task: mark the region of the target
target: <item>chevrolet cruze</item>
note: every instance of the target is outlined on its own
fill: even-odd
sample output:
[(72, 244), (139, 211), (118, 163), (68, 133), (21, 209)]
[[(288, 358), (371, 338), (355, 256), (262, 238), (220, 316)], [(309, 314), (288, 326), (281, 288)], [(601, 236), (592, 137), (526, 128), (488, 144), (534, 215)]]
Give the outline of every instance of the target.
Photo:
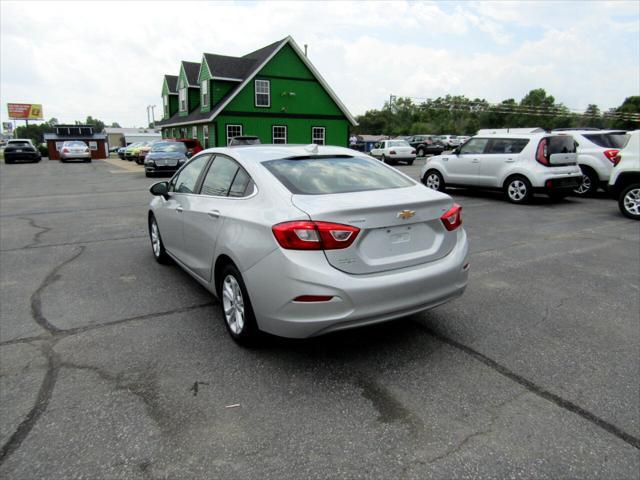
[(461, 209), (448, 195), (427, 188), (389, 166), (353, 150), (339, 147), (265, 145), (207, 149), (191, 159), (167, 182), (155, 183), (150, 190), (154, 197), (149, 207), (148, 222), (153, 255), (160, 264), (173, 260), (218, 298), (230, 336), (239, 343), (253, 342), (261, 331), (281, 336), (300, 338), (391, 320), (435, 307), (461, 295), (466, 287), (469, 269), (467, 236), (462, 226)]

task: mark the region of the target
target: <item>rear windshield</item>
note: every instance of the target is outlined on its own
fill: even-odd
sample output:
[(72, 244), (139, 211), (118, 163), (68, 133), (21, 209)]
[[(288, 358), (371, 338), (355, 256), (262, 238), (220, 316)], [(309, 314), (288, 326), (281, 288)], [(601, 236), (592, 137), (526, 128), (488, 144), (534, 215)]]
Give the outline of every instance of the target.
[(184, 144), (180, 142), (160, 142), (162, 143), (157, 143), (153, 145), (151, 151), (154, 152), (185, 152), (186, 148)]
[(361, 157), (355, 157), (339, 158), (332, 157), (328, 158), (290, 159), (273, 160), (262, 163), (288, 190), (295, 194), (310, 195), (317, 195), (399, 188), (411, 186), (412, 182), (393, 170), (372, 159)]
[(25, 141), (10, 141), (8, 144), (8, 146), (16, 146), (20, 147), (27, 146), (31, 146), (31, 144), (29, 142)]
[(87, 146), (84, 142), (80, 141), (72, 141), (68, 142), (65, 142), (66, 146), (73, 147), (85, 147)]
[(392, 140), (394, 141), (389, 141), (388, 144), (389, 147), (406, 147), (410, 146), (407, 141), (403, 140)]
[(568, 135), (560, 135), (548, 137), (549, 144), (548, 145), (548, 151), (549, 155), (561, 153), (576, 153), (576, 145), (575, 141), (572, 136)]
[(629, 138), (629, 135), (621, 133), (599, 133), (595, 134), (584, 134), (583, 136), (592, 142), (600, 147), (607, 148), (612, 148), (619, 149), (624, 148)]

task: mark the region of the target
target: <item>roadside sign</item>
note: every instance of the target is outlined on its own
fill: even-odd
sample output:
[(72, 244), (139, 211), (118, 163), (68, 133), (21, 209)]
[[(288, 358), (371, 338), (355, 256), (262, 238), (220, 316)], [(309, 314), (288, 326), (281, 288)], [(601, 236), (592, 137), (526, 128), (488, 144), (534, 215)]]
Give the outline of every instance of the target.
[(2, 125), (2, 130), (6, 133), (11, 135), (13, 132), (13, 123), (11, 122), (3, 122)]
[(8, 118), (15, 120), (43, 120), (42, 104), (29, 104), (7, 103), (8, 111)]

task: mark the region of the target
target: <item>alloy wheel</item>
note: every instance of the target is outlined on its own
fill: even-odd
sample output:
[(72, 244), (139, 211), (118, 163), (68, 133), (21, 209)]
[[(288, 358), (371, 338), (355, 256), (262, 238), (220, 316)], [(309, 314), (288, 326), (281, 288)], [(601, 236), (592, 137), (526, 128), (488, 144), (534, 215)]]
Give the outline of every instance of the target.
[(579, 187), (577, 187), (574, 191), (579, 194), (582, 195), (590, 191), (591, 187), (591, 178), (587, 175), (583, 175), (582, 178), (582, 182)]
[(428, 175), (426, 179), (425, 184), (428, 188), (435, 190), (439, 190), (440, 188), (440, 178), (437, 174), (433, 173), (432, 173)]
[(224, 280), (222, 290), (222, 299), (225, 319), (230, 329), (234, 334), (239, 335), (243, 330), (245, 322), (245, 312), (244, 301), (241, 288), (234, 275), (227, 275)]
[(623, 202), (624, 207), (626, 211), (635, 216), (640, 215), (640, 188), (636, 188), (628, 191), (624, 197)]
[(161, 252), (161, 248), (160, 237), (158, 227), (156, 222), (154, 218), (151, 223), (151, 240), (153, 252), (156, 258), (160, 257)]
[(522, 180), (514, 180), (509, 184), (508, 189), (508, 194), (510, 198), (514, 201), (521, 201), (526, 196), (527, 192), (527, 187)]

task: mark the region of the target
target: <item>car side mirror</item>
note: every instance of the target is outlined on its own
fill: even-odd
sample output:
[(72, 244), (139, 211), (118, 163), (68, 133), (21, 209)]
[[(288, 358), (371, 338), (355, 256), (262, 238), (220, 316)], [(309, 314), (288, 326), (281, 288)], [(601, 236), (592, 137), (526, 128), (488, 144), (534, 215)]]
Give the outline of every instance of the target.
[(158, 182), (152, 185), (149, 190), (152, 195), (157, 196), (162, 196), (166, 198), (167, 198), (169, 190), (169, 186), (168, 182), (164, 181), (162, 182)]
[(460, 147), (456, 147), (452, 152), (452, 154), (457, 155), (459, 155), (460, 151)]
[(186, 153), (186, 157), (189, 158), (191, 158), (193, 156), (193, 152), (191, 151), (187, 151)]

